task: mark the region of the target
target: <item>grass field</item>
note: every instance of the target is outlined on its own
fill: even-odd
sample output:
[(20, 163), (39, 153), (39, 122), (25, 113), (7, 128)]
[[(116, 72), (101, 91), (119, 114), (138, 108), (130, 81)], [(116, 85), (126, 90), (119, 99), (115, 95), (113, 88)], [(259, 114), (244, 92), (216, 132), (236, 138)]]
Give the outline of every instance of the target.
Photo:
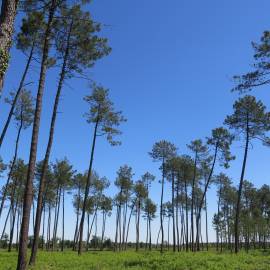
[[(38, 258), (38, 262), (35, 268), (30, 268), (37, 270), (104, 270), (139, 269), (190, 270), (262, 270), (266, 270), (270, 269), (270, 254), (257, 251), (255, 252), (250, 252), (249, 254), (241, 253), (237, 255), (225, 254), (217, 254), (213, 252), (202, 252), (193, 254), (191, 253), (176, 253), (168, 252), (161, 255), (157, 252), (146, 253), (142, 251), (137, 253), (132, 251), (119, 253), (107, 252), (91, 252), (85, 253), (79, 258), (76, 253), (67, 251), (63, 253), (59, 252), (40, 252)], [(0, 251), (0, 270), (12, 270), (16, 269), (17, 254), (15, 252), (9, 253), (5, 251)]]

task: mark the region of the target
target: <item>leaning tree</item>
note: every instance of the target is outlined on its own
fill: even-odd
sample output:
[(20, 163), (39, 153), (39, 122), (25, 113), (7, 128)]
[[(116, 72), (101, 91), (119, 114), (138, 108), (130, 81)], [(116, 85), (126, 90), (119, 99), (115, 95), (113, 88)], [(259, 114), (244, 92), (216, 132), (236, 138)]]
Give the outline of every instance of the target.
[(232, 115), (226, 116), (225, 123), (229, 128), (234, 130), (238, 138), (245, 141), (245, 145), (244, 154), (241, 173), (239, 186), (238, 191), (238, 195), (236, 207), (235, 224), (235, 253), (239, 252), (239, 215), (241, 210), (240, 205), (242, 189), (245, 173), (247, 158), (248, 154), (248, 150), (252, 140), (259, 139), (264, 141), (265, 137), (265, 133), (270, 130), (270, 113), (266, 112), (266, 108), (261, 101), (257, 101), (255, 97), (248, 95), (242, 98), (241, 98), (234, 103), (233, 108), (234, 110)]
[(234, 137), (226, 128), (220, 127), (212, 130), (212, 136), (207, 139), (207, 143), (209, 147), (209, 151), (212, 151), (212, 156), (206, 157), (205, 162), (211, 160), (211, 163), (208, 177), (207, 178), (202, 195), (199, 202), (198, 209), (196, 217), (196, 225), (197, 229), (196, 236), (196, 247), (198, 251), (200, 249), (199, 242), (199, 224), (201, 217), (201, 212), (205, 199), (206, 194), (213, 175), (217, 160), (220, 164), (220, 165), (226, 168), (230, 167), (229, 166), (229, 162), (235, 158), (230, 151), (230, 147), (234, 138)]
[(92, 94), (85, 97), (85, 101), (89, 104), (89, 110), (86, 116), (87, 122), (94, 125), (94, 131), (92, 140), (92, 144), (90, 154), (90, 159), (88, 172), (86, 185), (84, 195), (81, 219), (79, 229), (79, 243), (78, 254), (80, 255), (82, 252), (82, 248), (83, 232), (86, 208), (86, 204), (88, 196), (91, 183), (92, 168), (94, 157), (96, 142), (97, 137), (101, 136), (105, 136), (108, 141), (112, 146), (121, 144), (120, 142), (113, 139), (116, 135), (120, 135), (122, 133), (118, 130), (118, 126), (125, 121), (121, 111), (115, 111), (114, 105), (109, 96), (109, 91), (100, 86), (94, 84)]

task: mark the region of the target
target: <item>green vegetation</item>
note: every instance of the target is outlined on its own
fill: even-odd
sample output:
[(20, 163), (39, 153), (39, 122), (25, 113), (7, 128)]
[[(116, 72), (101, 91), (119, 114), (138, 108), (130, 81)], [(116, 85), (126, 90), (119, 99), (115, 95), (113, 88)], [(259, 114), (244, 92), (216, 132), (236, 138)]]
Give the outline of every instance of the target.
[[(36, 267), (29, 269), (42, 270), (74, 270), (72, 269), (81, 270), (105, 270), (136, 269), (159, 269), (196, 270), (237, 270), (265, 270), (270, 269), (269, 263), (270, 259), (270, 253), (258, 251), (247, 253), (241, 253), (237, 255), (228, 253), (223, 254), (211, 252), (189, 253), (182, 252), (180, 253), (166, 252), (160, 256), (160, 252), (153, 251), (151, 252), (138, 252), (128, 251), (119, 253), (115, 253), (110, 251), (100, 252), (90, 252), (82, 254), (79, 258), (75, 252), (67, 251), (63, 253), (59, 252), (39, 252)], [(0, 270), (7, 270), (15, 268), (17, 260), (17, 253), (0, 252)]]

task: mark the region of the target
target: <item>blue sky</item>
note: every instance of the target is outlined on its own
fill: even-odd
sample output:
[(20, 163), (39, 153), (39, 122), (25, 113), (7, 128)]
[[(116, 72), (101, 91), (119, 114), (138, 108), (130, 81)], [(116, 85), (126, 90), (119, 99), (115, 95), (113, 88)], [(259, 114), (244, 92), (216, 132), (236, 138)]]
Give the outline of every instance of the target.
[[(203, 1), (187, 0), (172, 0), (168, 1), (154, 0), (129, 1), (125, 0), (110, 1), (106, 0), (94, 0), (87, 8), (95, 20), (104, 24), (102, 35), (108, 37), (112, 50), (111, 55), (99, 61), (93, 69), (89, 70), (89, 74), (97, 82), (110, 89), (111, 95), (117, 109), (121, 109), (128, 120), (121, 128), (123, 132), (121, 147), (113, 148), (102, 138), (98, 140), (94, 166), (100, 175), (108, 177), (113, 184), (118, 167), (126, 163), (133, 167), (135, 175), (134, 180), (138, 179), (145, 171), (150, 171), (160, 180), (159, 164), (152, 162), (148, 154), (155, 142), (162, 139), (169, 140), (177, 145), (180, 154), (189, 154), (186, 146), (191, 140), (208, 136), (212, 129), (221, 125), (226, 115), (231, 113), (234, 100), (238, 98), (237, 94), (230, 93), (233, 84), (231, 79), (233, 75), (243, 73), (251, 69), (253, 51), (251, 47), (251, 41), (258, 41), (263, 31), (270, 28), (269, 12), (270, 6), (269, 1), (233, 0), (222, 1), (208, 0)], [(74, 79), (67, 82), (63, 93), (58, 117), (51, 161), (66, 156), (78, 171), (85, 171), (88, 166), (92, 129), (82, 116), (87, 110), (87, 105), (82, 99), (90, 90), (87, 82)], [(255, 142), (250, 152), (245, 176), (257, 186), (270, 182), (269, 165), (270, 150)], [(57, 69), (52, 69), (48, 73), (44, 98), (38, 153), (39, 159), (43, 158), (48, 136), (48, 129), (57, 80)], [(16, 89), (25, 61), (23, 54), (13, 49), (11, 62), (4, 89), (4, 97), (11, 90)], [(237, 158), (227, 172), (237, 185), (239, 179), (243, 150), (240, 142), (235, 142), (232, 149)], [(11, 128), (1, 150), (2, 157), (7, 161), (11, 158), (14, 145), (15, 135), (14, 128)], [(31, 129), (23, 133), (19, 152), (19, 156), (28, 160)], [(268, 86), (251, 92), (270, 108)], [(67, 233), (70, 238), (74, 229), (74, 214), (67, 199), (69, 210), (67, 218)], [(216, 211), (215, 188), (209, 191), (209, 205), (210, 213)], [(34, 67), (31, 75), (27, 80), (35, 82), (29, 87), (36, 93), (38, 68)], [(155, 182), (150, 195), (159, 202), (160, 188), (159, 184)], [(8, 109), (2, 98), (0, 124), (2, 125)], [(112, 216), (108, 228), (108, 236), (114, 233), (114, 216)], [(210, 238), (214, 241), (215, 234), (211, 231)], [(153, 230), (158, 230), (158, 219)], [(108, 193), (115, 194), (113, 186)]]

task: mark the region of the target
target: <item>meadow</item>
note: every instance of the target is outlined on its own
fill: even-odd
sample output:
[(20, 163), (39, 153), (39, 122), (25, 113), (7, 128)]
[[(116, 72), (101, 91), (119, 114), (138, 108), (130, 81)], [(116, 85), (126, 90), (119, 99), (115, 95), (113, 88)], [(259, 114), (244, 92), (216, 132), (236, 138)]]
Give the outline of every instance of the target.
[[(157, 251), (147, 252), (142, 251), (138, 252), (131, 251), (116, 253), (111, 251), (101, 252), (89, 252), (83, 254), (79, 257), (75, 252), (68, 251), (64, 252), (39, 252), (36, 266), (28, 269), (35, 270), (110, 270), (133, 269), (187, 270), (266, 270), (270, 269), (270, 252), (254, 251), (247, 253), (241, 252), (238, 254), (207, 252), (191, 253), (179, 252), (181, 253), (166, 252), (162, 255)], [(0, 254), (0, 270), (11, 270), (16, 269), (17, 257), (17, 253), (13, 252), (9, 253), (3, 250)]]

